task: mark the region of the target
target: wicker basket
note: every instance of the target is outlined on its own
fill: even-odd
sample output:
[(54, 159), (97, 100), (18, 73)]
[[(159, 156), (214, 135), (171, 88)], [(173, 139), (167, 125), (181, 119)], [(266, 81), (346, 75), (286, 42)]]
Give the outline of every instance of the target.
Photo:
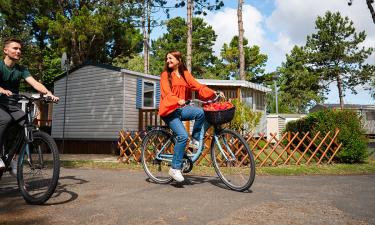
[(209, 123), (214, 125), (218, 125), (230, 122), (233, 118), (235, 113), (235, 107), (230, 108), (225, 110), (213, 111), (205, 111), (205, 115), (206, 119)]

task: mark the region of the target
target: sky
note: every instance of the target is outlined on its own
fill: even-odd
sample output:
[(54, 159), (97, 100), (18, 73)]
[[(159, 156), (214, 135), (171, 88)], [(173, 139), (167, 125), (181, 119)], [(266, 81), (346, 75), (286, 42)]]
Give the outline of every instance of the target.
[[(349, 7), (346, 0), (244, 0), (243, 11), (244, 35), (249, 41), (250, 45), (256, 45), (260, 46), (261, 52), (268, 55), (268, 60), (266, 66), (266, 71), (269, 72), (273, 71), (285, 61), (285, 55), (289, 54), (294, 45), (304, 46), (306, 42), (306, 37), (316, 32), (315, 27), (315, 21), (318, 16), (324, 16), (325, 12), (329, 10), (333, 12), (339, 11), (342, 16), (347, 16), (353, 22), (357, 32), (366, 31), (367, 37), (363, 45), (367, 47), (375, 47), (375, 25), (372, 20), (369, 10), (364, 0), (353, 0), (353, 4)], [(224, 7), (218, 11), (209, 12), (203, 18), (207, 24), (211, 25), (217, 35), (217, 39), (213, 49), (217, 56), (224, 43), (229, 43), (233, 36), (238, 35), (237, 18), (237, 1), (233, 0), (224, 0)], [(358, 95), (353, 95), (348, 91), (343, 101), (347, 104), (375, 104), (375, 100), (371, 98), (369, 91), (365, 90), (365, 87), (356, 87)], [(339, 102), (336, 84), (330, 86), (330, 92), (327, 96), (326, 103), (337, 103)], [(171, 10), (171, 18), (178, 16), (186, 18), (186, 8), (175, 10)], [(153, 31), (150, 38), (154, 39), (161, 35), (166, 31), (161, 28)], [(375, 52), (367, 59), (367, 63), (375, 64)]]

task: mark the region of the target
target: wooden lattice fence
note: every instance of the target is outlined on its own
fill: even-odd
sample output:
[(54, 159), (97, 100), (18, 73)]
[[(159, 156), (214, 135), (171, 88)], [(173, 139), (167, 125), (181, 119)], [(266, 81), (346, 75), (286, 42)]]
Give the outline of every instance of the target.
[[(337, 136), (339, 132), (339, 128), (334, 132), (329, 132), (323, 135), (319, 132), (315, 134), (308, 133), (299, 133), (285, 132), (279, 139), (275, 133), (271, 133), (268, 138), (262, 132), (256, 136), (253, 134), (248, 134), (244, 135), (245, 140), (247, 141), (253, 152), (257, 167), (269, 166), (286, 165), (315, 164), (331, 163), (337, 153), (343, 144), (337, 142)], [(147, 133), (144, 131), (134, 132), (124, 131), (120, 131), (118, 145), (120, 152), (118, 160), (122, 162), (128, 163), (132, 161), (139, 163), (141, 155), (141, 147), (143, 138)], [(200, 164), (207, 165), (211, 164), (210, 153), (209, 147), (212, 139), (209, 136), (205, 141), (205, 145), (206, 147), (201, 156), (195, 164), (198, 165)]]

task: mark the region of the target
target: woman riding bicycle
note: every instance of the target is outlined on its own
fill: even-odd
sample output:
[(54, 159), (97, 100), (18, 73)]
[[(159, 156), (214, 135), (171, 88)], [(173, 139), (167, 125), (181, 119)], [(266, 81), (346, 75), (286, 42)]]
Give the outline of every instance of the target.
[[(182, 122), (182, 121), (195, 120), (192, 132), (192, 139), (190, 143), (192, 148), (198, 148), (200, 131), (205, 121), (205, 116), (202, 108), (191, 106), (184, 106), (186, 100), (191, 99), (192, 95), (192, 91), (196, 91), (201, 99), (210, 99), (215, 97), (215, 91), (200, 83), (195, 79), (187, 69), (183, 61), (181, 53), (178, 51), (171, 51), (166, 54), (164, 70), (161, 74), (160, 79), (161, 94), (160, 99), (159, 114), (163, 120), (176, 135), (176, 142), (174, 148), (174, 152), (171, 167), (169, 171), (169, 175), (178, 182), (182, 182), (184, 178), (181, 171), (182, 167), (182, 162), (188, 138), (188, 134)], [(223, 97), (223, 93), (219, 93)]]

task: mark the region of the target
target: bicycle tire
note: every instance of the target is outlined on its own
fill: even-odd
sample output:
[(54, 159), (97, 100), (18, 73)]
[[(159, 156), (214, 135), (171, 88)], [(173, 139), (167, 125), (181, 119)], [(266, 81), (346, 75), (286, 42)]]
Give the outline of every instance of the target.
[(170, 140), (169, 146), (165, 149), (166, 151), (165, 153), (173, 155), (173, 151), (174, 143), (173, 138), (171, 134), (165, 131), (161, 130), (151, 130), (145, 137), (142, 143), (141, 158), (141, 162), (144, 170), (150, 179), (156, 183), (163, 184), (171, 183), (172, 179), (168, 173), (170, 166), (170, 162), (156, 159), (156, 155), (157, 151), (160, 151), (163, 146)]
[[(216, 173), (226, 186), (233, 190), (238, 191), (245, 191), (249, 189), (253, 183), (255, 178), (255, 163), (252, 151), (250, 149), (249, 145), (241, 135), (234, 131), (229, 129), (224, 129), (219, 132), (218, 137), (218, 142), (214, 140), (211, 143), (211, 157)], [(232, 157), (230, 151), (236, 150), (232, 153), (236, 156)], [(218, 144), (222, 147), (223, 151), (219, 150)], [(229, 149), (225, 147), (227, 145)]]
[(60, 164), (58, 148), (55, 142), (51, 136), (44, 132), (38, 131), (33, 132), (34, 140), (28, 144), (29, 154), (31, 160), (29, 163), (26, 144), (24, 146), (19, 155), (17, 170), (17, 180), (20, 191), (25, 201), (30, 204), (43, 204), (51, 197), (57, 187), (60, 171)]

